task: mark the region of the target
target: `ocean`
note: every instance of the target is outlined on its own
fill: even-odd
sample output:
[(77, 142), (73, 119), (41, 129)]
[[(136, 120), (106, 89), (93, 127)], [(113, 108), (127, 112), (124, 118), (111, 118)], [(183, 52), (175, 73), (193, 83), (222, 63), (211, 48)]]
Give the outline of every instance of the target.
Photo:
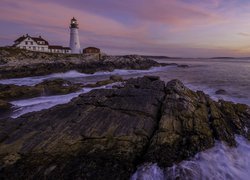
[[(243, 103), (250, 106), (250, 59), (155, 59), (156, 61), (164, 63), (176, 63), (180, 65), (188, 65), (188, 67), (181, 67), (175, 64), (164, 67), (155, 67), (148, 70), (116, 70), (112, 72), (99, 72), (92, 74), (85, 74), (74, 71), (70, 71), (65, 73), (57, 73), (45, 76), (29, 77), (12, 79), (0, 80), (0, 83), (7, 84), (28, 85), (32, 86), (41, 82), (47, 79), (62, 78), (79, 83), (93, 83), (102, 80), (108, 79), (110, 75), (120, 75), (125, 79), (139, 77), (146, 75), (160, 76), (163, 81), (167, 82), (173, 79), (179, 79), (188, 87), (193, 90), (202, 90), (215, 100), (222, 99), (238, 103)], [(203, 152), (199, 153), (190, 160), (184, 161), (169, 168), (161, 169), (155, 164), (147, 164), (140, 166), (131, 179), (133, 180), (140, 179), (144, 180), (163, 179), (184, 179), (188, 178), (195, 179), (249, 179), (250, 175), (250, 146), (249, 141), (240, 136), (236, 136), (236, 140), (238, 144), (237, 148), (230, 148), (221, 142), (217, 142), (215, 147)], [(49, 108), (56, 105), (69, 102), (72, 98), (76, 97), (80, 94), (89, 92), (93, 88), (83, 88), (81, 91), (65, 95), (55, 96), (47, 96), (21, 100), (10, 102), (16, 106), (16, 110), (12, 115), (13, 119), (25, 113)], [(112, 85), (106, 85), (98, 88), (112, 88)], [(223, 94), (216, 94), (218, 90), (223, 90)]]

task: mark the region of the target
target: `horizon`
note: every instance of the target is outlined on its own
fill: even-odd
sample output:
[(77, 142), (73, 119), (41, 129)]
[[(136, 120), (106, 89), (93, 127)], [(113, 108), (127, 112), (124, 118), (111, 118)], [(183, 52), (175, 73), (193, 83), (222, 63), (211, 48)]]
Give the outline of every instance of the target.
[(69, 46), (69, 26), (72, 16), (77, 19), (79, 26), (79, 32), (81, 48), (92, 46), (98, 47), (105, 53), (114, 55), (137, 54), (143, 55), (198, 58), (225, 57), (237, 57), (241, 58), (250, 56), (250, 23), (247, 22), (250, 18), (250, 3), (246, 0), (205, 0), (201, 2), (197, 0), (171, 0), (167, 1), (161, 0), (157, 0), (153, 3), (149, 0), (139, 0), (135, 2), (131, 0), (120, 2), (113, 0), (106, 0), (84, 1), (76, 0), (71, 1), (59, 0), (50, 1), (26, 0), (22, 1), (12, 0), (2, 0), (0, 8), (1, 13), (0, 20), (1, 24), (0, 35), (0, 46), (8, 46), (12, 45), (14, 40), (23, 35), (28, 34), (32, 36), (38, 36), (40, 35), (52, 45), (56, 45)]

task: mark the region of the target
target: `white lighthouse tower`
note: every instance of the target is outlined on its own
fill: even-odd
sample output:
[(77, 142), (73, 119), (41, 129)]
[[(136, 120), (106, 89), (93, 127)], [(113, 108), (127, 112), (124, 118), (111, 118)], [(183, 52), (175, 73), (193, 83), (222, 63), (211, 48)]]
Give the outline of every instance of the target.
[(77, 21), (74, 17), (71, 19), (70, 30), (70, 45), (69, 45), (71, 49), (71, 53), (76, 54), (82, 53), (81, 52), (79, 37), (78, 32), (78, 26)]

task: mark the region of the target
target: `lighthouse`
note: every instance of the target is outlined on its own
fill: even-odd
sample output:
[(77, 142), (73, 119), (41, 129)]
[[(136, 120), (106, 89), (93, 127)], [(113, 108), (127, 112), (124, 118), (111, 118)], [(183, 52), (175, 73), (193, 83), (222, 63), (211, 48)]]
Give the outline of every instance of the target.
[(78, 32), (79, 27), (78, 26), (77, 20), (73, 17), (71, 20), (70, 29), (70, 42), (69, 46), (71, 49), (71, 53), (75, 54), (79, 54), (81, 53), (80, 44)]

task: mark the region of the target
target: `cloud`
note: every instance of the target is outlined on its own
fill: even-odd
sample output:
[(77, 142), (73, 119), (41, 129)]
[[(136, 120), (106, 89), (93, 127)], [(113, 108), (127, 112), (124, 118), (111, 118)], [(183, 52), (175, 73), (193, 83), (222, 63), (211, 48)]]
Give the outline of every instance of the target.
[[(176, 0), (139, 0), (134, 1), (134, 0), (119, 1), (109, 0), (82, 1), (78, 1), (70, 1), (70, 4), (66, 4), (75, 8), (80, 8), (86, 11), (104, 16), (118, 20), (129, 18), (131, 21), (140, 22), (140, 21), (154, 23), (162, 23), (166, 25), (177, 26), (200, 25), (204, 24), (217, 22), (221, 20), (220, 15), (212, 11), (212, 12), (200, 3), (193, 3), (188, 0), (188, 4), (186, 1)], [(214, 0), (214, 3), (216, 4), (219, 2)], [(78, 7), (74, 6), (78, 3)]]
[[(83, 46), (93, 45), (102, 47), (109, 52), (123, 53), (128, 51), (132, 52), (136, 51), (146, 54), (175, 54), (178, 56), (194, 54), (194, 56), (202, 54), (211, 56), (213, 53), (234, 52), (235, 43), (240, 44), (245, 40), (236, 35), (247, 36), (249, 34), (240, 32), (243, 28), (246, 33), (249, 28), (246, 25), (249, 20), (250, 16), (246, 14), (250, 7), (249, 2), (237, 0), (135, 0), (128, 0), (124, 1), (110, 0), (74, 0), (70, 1), (62, 0), (24, 0), (20, 1), (14, 0), (1, 0), (0, 13), (1, 11), (0, 21), (8, 24), (11, 31), (7, 31), (7, 28), (0, 28), (0, 35), (9, 33), (9, 37), (22, 33), (41, 34), (54, 43), (68, 43), (69, 22), (73, 15), (76, 17), (80, 26), (80, 38)], [(219, 44), (221, 47), (225, 44), (224, 48), (219, 48), (215, 46)], [(5, 42), (10, 38), (2, 38)], [(3, 42), (1, 37), (1, 43)]]
[(45, 3), (41, 2), (37, 2), (26, 0), (17, 2), (13, 0), (4, 1), (6, 2), (5, 5), (0, 7), (1, 14), (0, 18), (2, 21), (6, 20), (25, 25), (29, 25), (34, 28), (47, 30), (52, 33), (59, 33), (69, 27), (69, 21), (73, 15), (77, 17), (79, 22), (81, 31), (91, 32), (95, 34), (110, 36), (136, 37), (138, 34), (142, 35), (146, 34), (145, 28), (142, 26), (134, 28), (130, 28), (123, 25), (123, 24), (108, 18), (93, 14), (83, 11), (77, 10), (60, 5), (48, 2)]
[(238, 34), (238, 35), (246, 37), (246, 36), (249, 37), (250, 35), (250, 33), (247, 33), (241, 32), (239, 33)]

